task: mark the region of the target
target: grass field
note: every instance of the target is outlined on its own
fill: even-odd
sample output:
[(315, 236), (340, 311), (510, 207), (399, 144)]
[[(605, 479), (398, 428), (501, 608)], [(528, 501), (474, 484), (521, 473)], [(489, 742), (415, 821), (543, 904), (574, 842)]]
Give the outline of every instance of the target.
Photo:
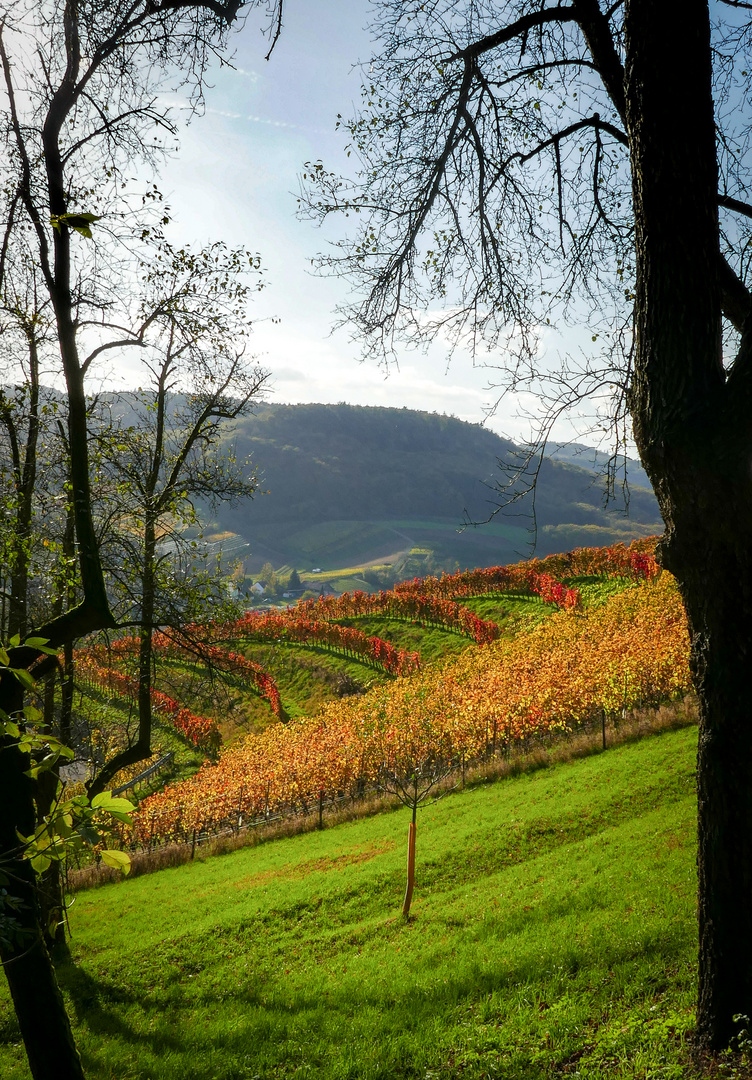
[(416, 519), (373, 521), (330, 521), (313, 524), (301, 529), (297, 523), (249, 527), (247, 537), (253, 551), (265, 544), (277, 553), (277, 559), (295, 565), (305, 579), (311, 567), (322, 567), (324, 579), (339, 574), (344, 566), (356, 571), (373, 562), (392, 564), (404, 557), (415, 544), (435, 553), (443, 560), (457, 560), (461, 566), (499, 564), (514, 561), (529, 553), (530, 537), (527, 528), (494, 522), (484, 526), (482, 530), (459, 531), (463, 522), (459, 519), (431, 520)]
[[(277, 1080), (299, 1077), (341, 1080), (580, 1077), (677, 1080), (685, 1075), (695, 973), (695, 729), (689, 728), (627, 744), (592, 757), (456, 793), (421, 811), (418, 827), (417, 882), (411, 922), (400, 919), (408, 814), (395, 811), (80, 894), (71, 912), (73, 961), (60, 972), (88, 1076), (95, 1080)], [(9, 1080), (29, 1077), (15, 1021), (4, 987), (0, 999), (0, 1075)]]
[[(368, 521), (332, 520), (302, 527), (299, 521), (260, 526), (249, 521), (241, 530), (253, 553), (250, 564), (256, 573), (266, 560), (295, 566), (300, 572), (322, 567), (322, 578), (335, 580), (344, 567), (355, 571), (372, 564), (399, 565), (414, 546), (430, 551), (440, 566), (455, 562), (461, 567), (486, 566), (515, 562), (532, 554), (532, 519), (516, 518), (517, 524), (500, 521), (485, 522), (479, 528), (463, 527), (462, 517), (460, 513), (455, 519), (411, 519)], [(620, 541), (628, 543), (637, 536), (648, 536), (660, 531), (659, 524), (643, 525), (614, 516), (612, 521), (598, 525), (559, 524), (542, 526), (537, 530), (536, 554), (543, 555), (580, 546), (606, 545)], [(410, 573), (420, 573), (419, 569), (411, 568)]]

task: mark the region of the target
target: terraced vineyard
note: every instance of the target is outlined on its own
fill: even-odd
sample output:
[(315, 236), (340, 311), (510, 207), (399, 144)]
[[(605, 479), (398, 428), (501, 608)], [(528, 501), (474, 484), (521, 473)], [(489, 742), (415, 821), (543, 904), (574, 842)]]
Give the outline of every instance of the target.
[[(434, 774), (509, 753), (517, 746), (560, 737), (595, 723), (611, 724), (635, 706), (654, 705), (685, 693), (689, 685), (687, 633), (678, 593), (669, 574), (659, 574), (650, 542), (640, 541), (627, 548), (585, 549), (532, 562), (406, 582), (383, 594), (356, 593), (305, 602), (282, 613), (249, 613), (237, 622), (203, 628), (212, 660), (246, 703), (254, 695), (266, 718), (242, 730), (210, 712), (219, 702), (196, 690), (193, 697), (159, 687), (152, 696), (163, 724), (172, 724), (183, 737), (214, 752), (197, 773), (143, 799), (125, 841), (140, 848), (228, 830), (283, 814), (306, 814), (399, 782), (400, 777)], [(106, 655), (88, 650), (81, 668), (114, 694), (134, 694), (125, 670), (135, 655), (135, 643), (124, 638)], [(188, 679), (190, 657), (163, 636), (156, 640), (161, 675)]]

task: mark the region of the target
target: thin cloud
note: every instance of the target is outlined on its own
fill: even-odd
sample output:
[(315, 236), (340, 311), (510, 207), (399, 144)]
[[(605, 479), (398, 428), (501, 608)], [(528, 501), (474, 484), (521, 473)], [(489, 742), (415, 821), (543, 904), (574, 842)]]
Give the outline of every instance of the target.
[(273, 120), (254, 115), (247, 115), (245, 118), (248, 122), (260, 124), (280, 129), (286, 129), (303, 132), (307, 134), (313, 134), (325, 136), (331, 135), (331, 133), (322, 129), (309, 127), (287, 122)]
[(233, 65), (232, 69), (235, 73), (248, 79), (255, 83), (259, 80), (259, 76), (257, 72), (247, 70)]
[(242, 114), (233, 112), (209, 108), (205, 111), (209, 114), (215, 115), (230, 119), (243, 119)]

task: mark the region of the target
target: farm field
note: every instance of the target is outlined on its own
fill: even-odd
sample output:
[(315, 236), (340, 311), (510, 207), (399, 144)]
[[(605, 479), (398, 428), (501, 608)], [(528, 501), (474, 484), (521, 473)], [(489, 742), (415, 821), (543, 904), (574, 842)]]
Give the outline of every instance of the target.
[[(400, 918), (408, 812), (401, 810), (81, 893), (71, 911), (72, 961), (59, 970), (87, 1073), (94, 1080), (286, 1080), (293, 1077), (372, 1080), (562, 1076), (679, 1079), (687, 1065), (686, 1033), (692, 1026), (695, 940), (694, 793), (695, 728), (687, 728), (618, 747), (596, 756), (452, 794), (419, 813), (416, 890), (410, 923)], [(8, 1080), (27, 1080), (29, 1074), (4, 986), (0, 995), (0, 1074)]]
[[(478, 425), (407, 409), (363, 408), (344, 405), (263, 405), (237, 429), (237, 452), (264, 464), (265, 498), (255, 500), (252, 509), (230, 506), (218, 509), (216, 531), (233, 531), (249, 542), (251, 554), (247, 573), (257, 573), (265, 562), (295, 565), (298, 570), (320, 567), (325, 571), (372, 562), (395, 562), (412, 547), (429, 548), (437, 566), (485, 566), (514, 561), (530, 553), (532, 506), (525, 498), (505, 520), (486, 521), (495, 504), (494, 483), (499, 477), (499, 463), (517, 460), (512, 444)], [(539, 480), (536, 508), (538, 524), (537, 550), (540, 554), (633, 539), (660, 531), (660, 517), (652, 493), (639, 487), (645, 475), (630, 471), (630, 516), (626, 520), (622, 509), (604, 510), (592, 469), (594, 456), (585, 454), (570, 461), (545, 460)], [(471, 521), (484, 522), (481, 528), (460, 529), (466, 514)]]
[[(395, 580), (413, 573), (425, 573), (425, 560), (428, 555), (440, 562), (458, 565), (492, 565), (501, 561), (508, 562), (529, 555), (531, 536), (528, 527), (500, 522), (485, 523), (482, 530), (458, 531), (461, 524), (456, 519), (440, 520), (405, 519), (374, 522), (352, 521), (329, 521), (301, 529), (291, 525), (254, 528), (252, 547), (272, 551), (273, 540), (278, 542), (277, 560), (296, 567), (306, 585), (315, 589), (324, 581), (338, 582), (345, 578), (354, 578), (364, 568), (390, 569)], [(608, 528), (595, 525), (542, 525), (539, 531), (538, 550), (548, 552), (583, 546), (606, 545), (620, 539), (628, 543), (636, 536), (647, 536), (655, 531), (654, 525), (635, 527), (621, 532), (616, 523)], [(259, 570), (262, 560), (257, 557), (249, 561)], [(312, 567), (321, 567), (321, 574), (311, 576)]]
[[(248, 659), (274, 675), (286, 717), (293, 718), (312, 715), (327, 704), (391, 681), (386, 672), (314, 644), (272, 641), (244, 643), (241, 650)], [(244, 733), (262, 731), (277, 720), (265, 700), (250, 691), (242, 675), (221, 680), (207, 678), (198, 665), (179, 660), (160, 661), (157, 682), (160, 690), (184, 703), (196, 713), (216, 718), (225, 745)], [(385, 639), (406, 652), (418, 652), (423, 661), (429, 662), (456, 655), (473, 646), (467, 637), (440, 626), (430, 627), (380, 616), (340, 621), (344, 626), (356, 627), (365, 634)], [(536, 596), (493, 596), (468, 599), (466, 606), (484, 620), (493, 620), (502, 627), (516, 618), (541, 619), (552, 610)], [(125, 703), (111, 701), (108, 693), (85, 686), (88, 710), (99, 717), (103, 727), (121, 725)], [(155, 713), (155, 740), (160, 750), (174, 750), (182, 769), (198, 768), (195, 750), (178, 745), (168, 720)]]

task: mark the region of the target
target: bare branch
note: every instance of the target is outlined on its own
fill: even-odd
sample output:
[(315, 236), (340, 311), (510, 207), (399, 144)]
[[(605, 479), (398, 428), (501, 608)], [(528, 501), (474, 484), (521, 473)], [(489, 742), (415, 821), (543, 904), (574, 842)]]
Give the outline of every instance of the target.
[(271, 44), (265, 58), (268, 62), (272, 54), (281, 34), (283, 26), (283, 14), (284, 0), (275, 0), (276, 8), (276, 17)]
[(5, 45), (4, 37), (5, 23), (0, 23), (0, 55), (8, 97), (12, 128), (22, 168), (19, 190), (23, 203), (37, 235), (39, 247), (40, 264), (49, 289), (53, 287), (53, 277), (49, 257), (49, 245), (46, 231), (32, 193), (32, 171), (28, 152), (19, 121), (15, 97), (15, 93), (10, 64)]
[(719, 195), (718, 200), (718, 205), (725, 208), (747, 217), (752, 218), (752, 205), (727, 195)]
[(447, 62), (452, 62), (461, 58), (465, 62), (476, 59), (483, 54), (491, 51), (519, 37), (526, 38), (530, 30), (553, 23), (576, 22), (578, 17), (576, 7), (568, 5), (560, 5), (523, 16), (511, 24), (481, 39), (450, 55)]

